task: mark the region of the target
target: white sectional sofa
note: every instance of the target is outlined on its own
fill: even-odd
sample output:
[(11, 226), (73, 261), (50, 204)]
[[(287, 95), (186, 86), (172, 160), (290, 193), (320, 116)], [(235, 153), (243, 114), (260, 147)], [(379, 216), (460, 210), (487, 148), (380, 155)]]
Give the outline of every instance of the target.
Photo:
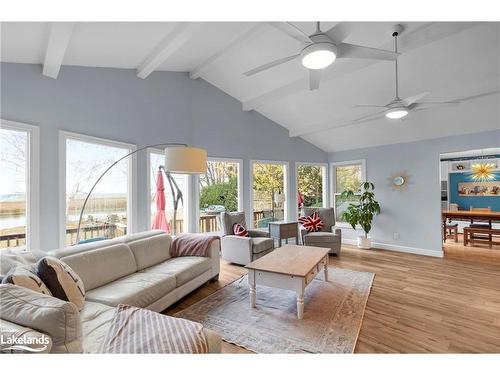
[[(53, 338), (52, 352), (95, 352), (108, 329), (114, 312), (114, 307), (121, 303), (160, 312), (208, 281), (218, 279), (220, 264), (219, 260), (220, 240), (213, 240), (208, 257), (170, 257), (172, 237), (160, 231), (150, 231), (104, 241), (74, 246), (51, 251), (47, 254), (56, 257), (69, 265), (82, 279), (86, 290), (85, 305), (81, 312), (76, 311), (80, 318), (69, 327), (62, 327), (52, 321), (47, 321), (45, 326), (38, 315), (36, 325), (31, 324), (28, 314), (22, 314), (23, 302), (29, 300), (31, 305), (40, 305), (40, 311), (48, 311), (47, 319), (54, 314), (54, 308), (74, 314), (69, 303), (15, 286), (2, 289), (0, 308), (0, 323), (25, 327), (32, 328), (34, 333), (40, 332), (48, 334), (67, 335), (69, 331), (75, 338), (76, 344), (61, 343), (61, 337)], [(205, 330), (209, 345), (209, 352), (220, 352), (221, 338), (210, 330)]]

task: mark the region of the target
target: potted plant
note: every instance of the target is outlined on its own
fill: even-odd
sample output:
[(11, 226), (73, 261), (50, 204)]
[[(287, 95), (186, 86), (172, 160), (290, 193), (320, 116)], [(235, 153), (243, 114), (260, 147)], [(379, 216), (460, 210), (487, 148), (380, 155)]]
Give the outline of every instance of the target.
[(340, 195), (344, 199), (352, 199), (359, 196), (359, 203), (351, 203), (342, 214), (342, 220), (350, 224), (355, 231), (356, 229), (356, 225), (360, 225), (366, 235), (357, 237), (357, 244), (358, 248), (367, 249), (371, 249), (371, 239), (368, 235), (371, 229), (374, 215), (379, 214), (380, 212), (380, 205), (375, 199), (374, 188), (374, 184), (370, 182), (365, 182), (360, 186), (360, 191), (356, 192), (349, 190), (345, 191)]

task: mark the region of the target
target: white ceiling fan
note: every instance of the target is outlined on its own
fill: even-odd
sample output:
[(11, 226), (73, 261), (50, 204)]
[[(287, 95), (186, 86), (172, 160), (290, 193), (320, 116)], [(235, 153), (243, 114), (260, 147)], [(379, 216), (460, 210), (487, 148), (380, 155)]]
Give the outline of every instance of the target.
[(308, 35), (292, 24), (288, 22), (272, 22), (271, 24), (302, 43), (303, 47), (300, 53), (281, 58), (253, 69), (244, 73), (247, 77), (300, 57), (303, 66), (309, 70), (310, 78), (310, 89), (314, 90), (319, 88), (322, 70), (329, 66), (338, 58), (354, 58), (397, 61), (397, 52), (390, 51), (345, 43), (343, 43), (349, 33), (352, 25), (348, 23), (339, 23), (325, 32), (321, 31), (320, 26), (320, 22), (316, 22), (316, 31), (312, 35)]
[[(364, 107), (383, 108), (383, 110), (353, 120), (350, 124), (374, 120), (385, 117), (392, 119), (401, 119), (408, 115), (410, 111), (422, 110), (452, 105), (458, 105), (462, 101), (470, 98), (463, 98), (462, 100), (441, 102), (421, 102), (419, 101), (431, 93), (429, 92), (424, 92), (402, 99), (399, 97), (398, 66), (398, 62), (396, 58), (395, 63), (395, 98), (389, 103), (383, 106), (377, 105), (357, 105), (354, 107)], [(403, 30), (402, 25), (395, 25), (393, 29), (392, 35), (394, 38), (394, 52), (398, 53), (397, 39), (399, 35)]]

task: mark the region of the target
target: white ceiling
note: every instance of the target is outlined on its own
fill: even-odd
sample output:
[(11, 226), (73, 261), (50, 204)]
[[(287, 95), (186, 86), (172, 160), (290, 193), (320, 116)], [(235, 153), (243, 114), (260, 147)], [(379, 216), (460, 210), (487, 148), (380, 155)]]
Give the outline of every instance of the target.
[[(405, 121), (378, 120), (335, 129), (335, 127), (372, 112), (369, 108), (352, 108), (356, 104), (387, 104), (394, 97), (394, 63), (365, 60), (341, 59), (325, 70), (319, 91), (309, 91), (307, 73), (298, 61), (292, 61), (251, 77), (244, 76), (243, 72), (275, 59), (297, 53), (300, 48), (299, 42), (267, 23), (217, 22), (195, 23), (84, 23), (75, 24), (68, 43), (54, 44), (63, 51), (62, 65), (69, 65), (139, 69), (137, 74), (147, 76), (150, 70), (190, 72), (192, 77), (200, 77), (242, 102), (243, 110), (255, 110), (288, 129), (291, 136), (300, 136), (326, 151), (336, 151), (491, 130), (500, 128), (500, 97), (498, 93), (467, 101), (457, 106), (411, 113)], [(500, 23), (434, 23), (412, 22), (403, 24), (405, 28), (400, 40), (400, 97), (406, 97), (425, 91), (431, 91), (426, 101), (451, 100), (500, 90)], [(43, 64), (51, 34), (52, 23), (1, 23), (1, 61), (8, 62)], [(391, 26), (395, 23), (383, 22), (358, 22), (345, 42), (380, 48), (392, 49)], [(296, 22), (296, 26), (308, 33), (314, 32), (314, 22)], [(336, 24), (326, 21), (321, 27), (325, 30)], [(57, 65), (57, 55), (46, 60)]]

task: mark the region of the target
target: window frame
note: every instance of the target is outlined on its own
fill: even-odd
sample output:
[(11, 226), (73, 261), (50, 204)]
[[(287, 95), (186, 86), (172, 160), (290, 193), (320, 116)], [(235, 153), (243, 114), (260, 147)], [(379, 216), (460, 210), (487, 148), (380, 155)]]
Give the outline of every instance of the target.
[[(238, 165), (237, 182), (238, 206), (238, 211), (244, 211), (243, 190), (243, 159), (236, 158), (214, 157), (209, 156), (207, 159), (207, 162), (224, 162), (236, 164)], [(199, 204), (200, 198), (200, 186), (199, 188), (200, 178), (198, 174), (195, 177), (193, 193), (194, 193), (193, 206), (195, 209), (195, 213), (194, 217), (195, 221), (195, 229), (196, 233), (200, 233), (200, 228), (199, 224), (200, 214)], [(219, 232), (204, 232), (207, 234), (213, 234)]]
[[(299, 189), (298, 184), (299, 179), (298, 172), (298, 166), (317, 166), (323, 168), (323, 172), (322, 181), (323, 179), (322, 197), (323, 203), (322, 208), (330, 207), (330, 198), (328, 193), (329, 189), (329, 177), (328, 179), (329, 172), (329, 168), (328, 163), (314, 162), (295, 162), (295, 186), (298, 193)], [(298, 216), (300, 213), (298, 211)]]
[(284, 215), (284, 220), (290, 220), (290, 211), (289, 207), (290, 203), (290, 186), (289, 165), (289, 161), (263, 160), (250, 160), (249, 177), (250, 184), (249, 185), (249, 205), (250, 209), (249, 216), (247, 214), (247, 222), (250, 217), (250, 222), (246, 224), (251, 228), (255, 230), (253, 223), (253, 214), (254, 210), (253, 205), (253, 200), (254, 196), (253, 191), (253, 174), (254, 164), (268, 164), (279, 165), (284, 166), (284, 171), (283, 175), (284, 181), (284, 192), (285, 196)]
[[(130, 152), (137, 151), (137, 145), (83, 134), (60, 130), (59, 133), (59, 243), (61, 248), (67, 247), (66, 240), (66, 147), (66, 141), (69, 139), (83, 142), (96, 144), (113, 147), (124, 148)], [(127, 160), (129, 172), (127, 178), (127, 234), (137, 232), (137, 159), (136, 154), (132, 154)]]
[[(147, 209), (148, 218), (147, 220), (148, 226), (148, 230), (151, 230), (152, 224), (152, 216), (150, 196), (152, 187), (151, 182), (151, 154), (160, 154), (165, 155), (164, 149), (153, 148), (149, 147), (151, 148), (147, 148), (147, 202), (148, 200)], [(184, 196), (183, 207), (184, 214), (186, 218), (184, 225), (185, 225), (185, 231), (182, 233), (187, 233), (191, 232), (191, 205), (192, 199), (191, 194), (191, 190), (192, 179), (190, 175), (186, 173), (186, 195)]]
[[(28, 143), (27, 148), (28, 156), (26, 161), (27, 165), (26, 170), (26, 230), (24, 251), (28, 251), (39, 250), (40, 246), (40, 179), (40, 132), (39, 127), (34, 125), (18, 122), (8, 120), (0, 119), (0, 128), (9, 130), (26, 132), (28, 135)], [(22, 246), (10, 248), (21, 250)]]
[[(342, 167), (354, 165), (361, 165), (361, 180), (362, 182), (366, 181), (366, 159), (358, 159), (354, 160), (350, 160), (335, 162), (330, 162), (330, 198), (331, 206), (335, 208), (336, 206), (335, 201), (336, 195), (340, 195), (342, 193), (336, 193), (336, 171), (337, 167)], [(335, 213), (336, 226), (340, 227), (351, 228), (351, 226), (347, 223), (342, 221), (338, 221)]]

